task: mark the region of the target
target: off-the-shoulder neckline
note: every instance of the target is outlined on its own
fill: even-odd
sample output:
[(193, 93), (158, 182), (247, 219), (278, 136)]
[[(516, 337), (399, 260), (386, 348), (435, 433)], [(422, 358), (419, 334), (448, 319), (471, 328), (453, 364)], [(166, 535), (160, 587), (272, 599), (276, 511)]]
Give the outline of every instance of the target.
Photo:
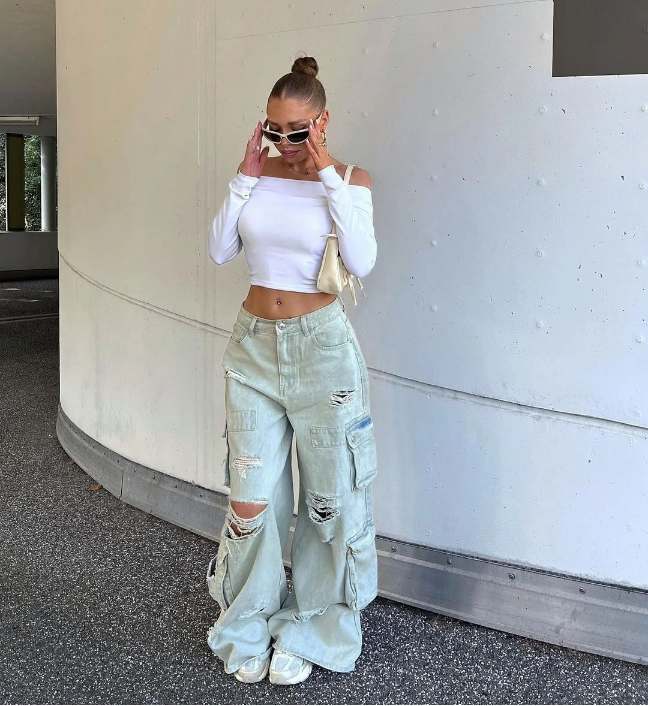
[[(323, 182), (320, 180), (314, 180), (296, 179), (280, 177), (262, 175), (258, 178), (270, 179), (274, 179), (278, 180), (295, 182), (321, 184), (323, 187)], [(371, 189), (363, 185), (347, 184), (347, 186), (365, 189), (371, 193)]]

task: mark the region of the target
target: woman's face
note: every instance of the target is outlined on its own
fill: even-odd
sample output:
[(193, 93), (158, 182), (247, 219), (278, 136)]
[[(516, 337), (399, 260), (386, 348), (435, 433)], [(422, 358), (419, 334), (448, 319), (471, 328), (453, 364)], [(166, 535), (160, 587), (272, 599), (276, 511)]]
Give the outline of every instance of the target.
[[(314, 110), (306, 104), (290, 99), (274, 99), (268, 102), (267, 113), (267, 121), (263, 124), (273, 130), (284, 133), (302, 129), (308, 129), (309, 120), (317, 118), (319, 111)], [(310, 155), (305, 143), (292, 144), (284, 137), (280, 143), (274, 143), (282, 158), (286, 163), (293, 164), (307, 159)], [(324, 111), (316, 124), (323, 131), (328, 121), (328, 109)]]

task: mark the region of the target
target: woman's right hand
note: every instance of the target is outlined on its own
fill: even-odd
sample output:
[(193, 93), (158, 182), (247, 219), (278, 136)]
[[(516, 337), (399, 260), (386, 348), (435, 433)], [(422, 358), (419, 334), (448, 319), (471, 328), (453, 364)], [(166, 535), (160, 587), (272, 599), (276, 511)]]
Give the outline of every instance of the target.
[(262, 135), (261, 124), (259, 120), (247, 144), (244, 158), (238, 168), (240, 172), (248, 176), (255, 177), (260, 177), (269, 151), (269, 145), (260, 150), (261, 141)]

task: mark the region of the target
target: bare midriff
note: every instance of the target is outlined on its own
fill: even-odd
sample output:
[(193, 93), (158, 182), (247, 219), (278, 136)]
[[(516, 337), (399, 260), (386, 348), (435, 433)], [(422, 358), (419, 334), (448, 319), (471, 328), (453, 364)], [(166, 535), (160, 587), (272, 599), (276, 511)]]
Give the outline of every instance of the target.
[(325, 306), (335, 300), (337, 295), (324, 292), (299, 292), (267, 288), (259, 285), (251, 285), (247, 297), (242, 303), (246, 311), (258, 317), (269, 319), (276, 319), (289, 318), (308, 313)]

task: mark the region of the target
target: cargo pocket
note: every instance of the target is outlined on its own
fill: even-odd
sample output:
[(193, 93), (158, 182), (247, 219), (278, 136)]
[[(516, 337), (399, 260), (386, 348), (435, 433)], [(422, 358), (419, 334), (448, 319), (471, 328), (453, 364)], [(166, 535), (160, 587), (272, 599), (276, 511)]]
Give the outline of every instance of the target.
[(377, 454), (373, 423), (371, 416), (367, 414), (346, 428), (346, 436), (351, 458), (352, 485), (354, 489), (364, 488), (372, 482), (377, 474)]
[(208, 565), (206, 579), (209, 593), (212, 597), (219, 605), (222, 611), (227, 610), (231, 604), (231, 592), (229, 584), (228, 565), (228, 547), (226, 542), (222, 539), (217, 554), (211, 559)]
[(374, 524), (369, 524), (357, 535), (347, 541), (346, 567), (345, 578), (345, 602), (353, 610), (360, 610), (367, 606), (378, 594), (377, 567), (377, 553), (375, 543), (375, 528)]
[(226, 449), (226, 453), (223, 461), (224, 471), (224, 485), (229, 488), (230, 486), (230, 481), (229, 458), (230, 454), (229, 441), (227, 427), (227, 416), (225, 420), (224, 430), (222, 436), (225, 440)]

